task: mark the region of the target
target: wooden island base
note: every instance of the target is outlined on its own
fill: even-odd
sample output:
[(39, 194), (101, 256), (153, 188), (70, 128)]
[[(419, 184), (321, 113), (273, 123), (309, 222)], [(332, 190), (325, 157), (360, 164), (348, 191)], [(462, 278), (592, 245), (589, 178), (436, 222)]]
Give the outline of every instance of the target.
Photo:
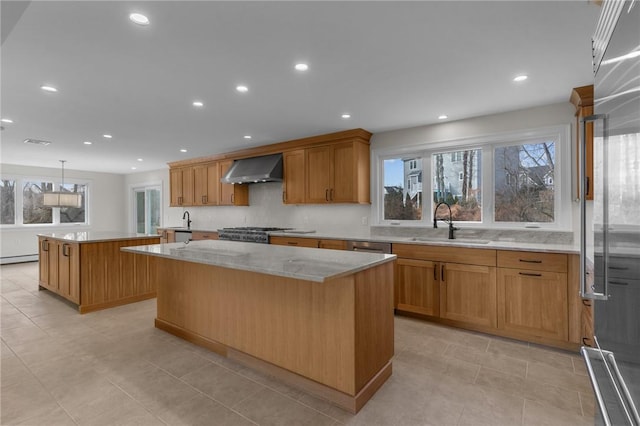
[(388, 262), (347, 275), (318, 282), (172, 259), (155, 257), (153, 278), (157, 285), (157, 312), (156, 327), (267, 374), (355, 413), (367, 402), (392, 373), (391, 359), (394, 352), (393, 281), (393, 262)]

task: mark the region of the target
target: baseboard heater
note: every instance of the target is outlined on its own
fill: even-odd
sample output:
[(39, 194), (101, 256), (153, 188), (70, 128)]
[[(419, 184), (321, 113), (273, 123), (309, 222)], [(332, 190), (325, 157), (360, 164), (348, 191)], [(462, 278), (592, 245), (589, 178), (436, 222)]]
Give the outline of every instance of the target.
[(38, 254), (34, 254), (32, 255), (10, 256), (4, 257), (0, 257), (0, 264), (4, 265), (5, 264), (21, 263), (26, 262), (31, 262), (38, 261)]

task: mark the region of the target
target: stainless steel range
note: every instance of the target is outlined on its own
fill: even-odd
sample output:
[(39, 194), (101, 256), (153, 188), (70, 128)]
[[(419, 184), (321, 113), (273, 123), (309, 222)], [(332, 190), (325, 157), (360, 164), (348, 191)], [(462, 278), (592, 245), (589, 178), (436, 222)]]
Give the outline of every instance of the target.
[(269, 232), (274, 232), (283, 231), (292, 228), (262, 227), (235, 227), (233, 228), (223, 228), (218, 230), (218, 236), (220, 240), (242, 241), (245, 242), (264, 243), (265, 244), (269, 243)]

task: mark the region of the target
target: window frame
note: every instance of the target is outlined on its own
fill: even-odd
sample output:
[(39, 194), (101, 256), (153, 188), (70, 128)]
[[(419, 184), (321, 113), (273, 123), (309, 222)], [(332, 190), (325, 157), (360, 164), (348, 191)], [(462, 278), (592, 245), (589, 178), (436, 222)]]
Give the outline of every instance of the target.
[(24, 184), (27, 182), (52, 182), (54, 191), (59, 191), (62, 185), (60, 177), (25, 175), (6, 174), (8, 175), (1, 175), (1, 179), (15, 181), (15, 210), (14, 212), (15, 224), (0, 224), (0, 229), (26, 229), (77, 228), (90, 228), (90, 215), (91, 181), (86, 179), (71, 179), (65, 178), (65, 185), (70, 184), (74, 184), (85, 185), (85, 222), (79, 223), (60, 223), (60, 207), (52, 207), (52, 223), (44, 223), (24, 224), (23, 210), (24, 202), (23, 196)]
[[(485, 135), (485, 136), (418, 143), (399, 147), (380, 149), (373, 148), (371, 153), (372, 165), (371, 187), (373, 196), (371, 209), (372, 225), (377, 226), (432, 227), (433, 200), (431, 194), (427, 197), (423, 194), (422, 219), (409, 221), (405, 220), (384, 220), (384, 160), (413, 156), (422, 158), (423, 170), (423, 188), (433, 188), (433, 173), (432, 169), (433, 155), (449, 150), (482, 149), (481, 169), (482, 222), (456, 222), (460, 226), (468, 228), (523, 229), (559, 230), (568, 231), (572, 230), (572, 214), (571, 201), (572, 195), (571, 181), (572, 165), (571, 128), (569, 124)], [(503, 222), (496, 222), (494, 214), (495, 200), (495, 185), (494, 158), (496, 148), (531, 143), (538, 143), (545, 140), (553, 140), (555, 144), (554, 199), (554, 221), (545, 223)]]

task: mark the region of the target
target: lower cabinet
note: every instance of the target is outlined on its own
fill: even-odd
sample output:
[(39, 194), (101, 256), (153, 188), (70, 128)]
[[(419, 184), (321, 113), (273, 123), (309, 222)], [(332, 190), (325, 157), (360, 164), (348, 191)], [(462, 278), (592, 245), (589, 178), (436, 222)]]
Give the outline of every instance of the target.
[(410, 259), (398, 258), (396, 264), (395, 308), (401, 310), (431, 316), (439, 316), (440, 310), (440, 291), (439, 270), (438, 263), (430, 261)]
[(340, 250), (346, 250), (347, 246), (346, 241), (342, 240), (324, 239), (320, 239), (299, 237), (272, 236), (269, 240), (270, 244), (314, 248), (318, 248)]
[(594, 310), (593, 305), (594, 301), (587, 299), (582, 299), (581, 316), (581, 340), (580, 344), (584, 346), (594, 347), (595, 343), (593, 338), (594, 334)]
[(193, 231), (192, 234), (191, 240), (193, 241), (204, 240), (218, 240), (218, 233), (216, 232)]
[(440, 314), (442, 318), (493, 328), (497, 327), (496, 308), (496, 267), (450, 263), (444, 263), (440, 265), (441, 271)]
[(39, 285), (42, 287), (54, 292), (75, 303), (79, 303), (80, 289), (79, 243), (68, 243), (56, 240), (52, 240), (41, 237), (39, 239)]

